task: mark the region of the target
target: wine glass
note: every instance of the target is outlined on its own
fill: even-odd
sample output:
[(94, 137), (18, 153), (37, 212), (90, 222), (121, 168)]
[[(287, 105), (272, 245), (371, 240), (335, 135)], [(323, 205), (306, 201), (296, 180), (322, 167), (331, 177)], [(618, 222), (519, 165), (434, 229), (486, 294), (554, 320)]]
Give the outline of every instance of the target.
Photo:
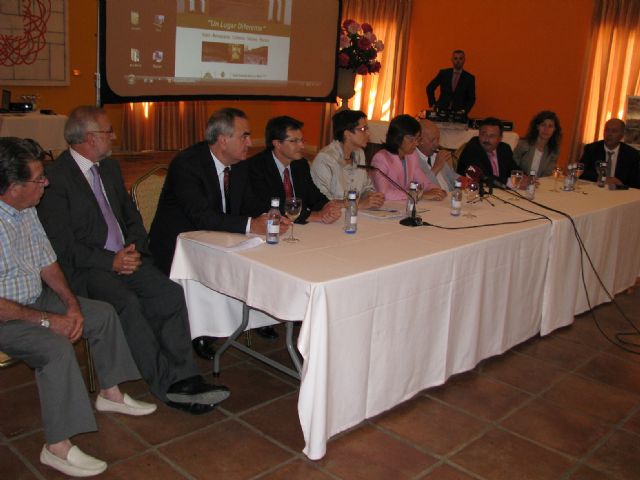
[(575, 190), (580, 190), (580, 187), (578, 186), (579, 180), (583, 173), (584, 173), (584, 169), (585, 167), (583, 163), (576, 163), (575, 175), (577, 179), (576, 181)]
[(283, 241), (290, 242), (296, 242), (300, 240), (294, 237), (293, 232), (293, 226), (295, 221), (299, 216), (301, 212), (302, 206), (302, 200), (298, 197), (288, 197), (285, 202), (285, 213), (291, 221), (291, 226), (290, 235)]
[(476, 218), (476, 215), (471, 212), (471, 208), (476, 202), (479, 197), (479, 186), (477, 182), (472, 181), (468, 185), (466, 191), (466, 198), (467, 208), (462, 216), (469, 218)]
[[(512, 186), (512, 187), (516, 192), (518, 190), (524, 174), (522, 170), (512, 170), (511, 173), (510, 178)], [(519, 198), (518, 196), (514, 196), (509, 200), (518, 200)]]
[(552, 175), (554, 179), (554, 184), (553, 189), (549, 190), (553, 192), (558, 192), (557, 185), (557, 184), (563, 173), (563, 171), (561, 167), (555, 167), (552, 173)]

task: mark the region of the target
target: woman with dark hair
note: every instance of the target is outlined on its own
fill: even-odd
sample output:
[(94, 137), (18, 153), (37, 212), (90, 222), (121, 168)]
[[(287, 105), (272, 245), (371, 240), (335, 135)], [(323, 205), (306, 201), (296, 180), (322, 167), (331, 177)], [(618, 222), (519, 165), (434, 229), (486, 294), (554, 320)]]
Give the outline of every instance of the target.
[[(447, 193), (430, 182), (420, 167), (416, 148), (420, 141), (421, 129), (419, 122), (409, 115), (399, 115), (392, 119), (389, 126), (383, 148), (374, 155), (371, 164), (407, 190), (412, 182), (420, 182), (424, 188), (424, 198), (432, 200), (441, 200), (446, 197)], [(382, 175), (378, 171), (374, 171), (372, 176), (376, 191), (384, 193), (386, 200), (405, 200), (407, 196)]]
[(559, 147), (562, 135), (562, 131), (558, 117), (553, 111), (541, 111), (533, 117), (530, 123), (528, 131), (525, 137), (521, 139), (515, 149), (513, 154), (514, 160), (525, 174), (535, 169), (538, 177), (545, 176), (550, 176), (556, 166), (559, 153)]

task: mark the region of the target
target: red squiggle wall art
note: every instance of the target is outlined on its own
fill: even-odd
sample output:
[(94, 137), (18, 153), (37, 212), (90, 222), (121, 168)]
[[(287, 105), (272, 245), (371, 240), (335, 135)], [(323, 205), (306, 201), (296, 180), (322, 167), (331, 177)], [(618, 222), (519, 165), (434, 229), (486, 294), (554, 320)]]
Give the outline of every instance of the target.
[(47, 23), (50, 17), (51, 9), (51, 0), (22, 0), (23, 8), (23, 30), (22, 34), (16, 35), (10, 35), (0, 34), (0, 65), (8, 67), (19, 65), (30, 65), (34, 63), (37, 58), (38, 54), (46, 45), (45, 35), (47, 31)]

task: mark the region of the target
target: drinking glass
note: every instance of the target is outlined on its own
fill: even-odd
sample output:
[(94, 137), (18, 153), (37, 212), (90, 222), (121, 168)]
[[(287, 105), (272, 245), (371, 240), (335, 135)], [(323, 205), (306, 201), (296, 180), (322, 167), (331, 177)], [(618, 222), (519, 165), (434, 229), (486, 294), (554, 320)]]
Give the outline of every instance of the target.
[(477, 182), (472, 182), (468, 184), (466, 191), (466, 204), (465, 212), (462, 216), (469, 218), (476, 218), (476, 215), (472, 213), (471, 209), (476, 203), (479, 196), (479, 186)]
[(578, 187), (580, 177), (581, 177), (584, 172), (585, 167), (583, 163), (577, 163), (576, 166), (575, 174), (577, 179), (576, 182), (575, 186), (575, 190), (581, 190), (579, 186)]
[(558, 192), (557, 185), (557, 184), (563, 173), (563, 171), (561, 167), (555, 167), (552, 173), (552, 175), (554, 179), (554, 185), (552, 189), (550, 191), (554, 192)]
[(285, 213), (291, 221), (291, 226), (290, 235), (283, 241), (290, 242), (296, 242), (300, 240), (294, 237), (293, 232), (293, 228), (295, 220), (299, 217), (302, 207), (302, 200), (298, 197), (288, 197), (285, 202)]
[[(516, 192), (518, 190), (524, 174), (522, 170), (512, 170), (511, 173), (510, 178), (512, 186), (512, 187)], [(512, 200), (518, 200), (519, 198), (518, 196), (514, 196), (509, 199)]]

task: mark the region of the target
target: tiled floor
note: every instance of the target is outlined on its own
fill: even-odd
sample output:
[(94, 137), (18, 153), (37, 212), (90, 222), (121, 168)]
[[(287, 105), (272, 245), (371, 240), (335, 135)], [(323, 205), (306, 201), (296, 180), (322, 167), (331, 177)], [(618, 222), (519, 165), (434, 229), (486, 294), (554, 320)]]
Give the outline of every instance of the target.
[[(297, 383), (233, 350), (224, 356), (221, 382), (231, 387), (232, 397), (210, 415), (190, 416), (161, 405), (156, 415), (138, 418), (98, 414), (99, 432), (75, 437), (76, 442), (85, 450), (107, 460), (111, 466), (101, 478), (140, 479), (556, 479), (640, 479), (640, 357), (620, 350), (604, 340), (590, 315), (583, 315), (571, 326), (544, 338), (535, 338), (498, 357), (483, 361), (475, 370), (452, 377), (445, 385), (424, 391), (411, 400), (330, 440), (326, 457), (314, 463), (302, 455), (303, 440), (296, 413)], [(37, 391), (31, 370), (20, 364), (0, 371), (0, 479), (63, 478), (52, 470), (40, 465), (37, 457), (43, 441), (40, 425)], [(595, 309), (598, 321), (607, 333), (629, 331), (610, 304)], [(640, 290), (617, 298), (631, 319), (640, 324)], [(284, 344), (253, 338), (257, 349), (280, 358), (284, 357)], [(126, 390), (137, 397), (152, 400), (143, 382), (124, 385)], [(210, 375), (210, 364), (201, 361), (202, 370)]]

